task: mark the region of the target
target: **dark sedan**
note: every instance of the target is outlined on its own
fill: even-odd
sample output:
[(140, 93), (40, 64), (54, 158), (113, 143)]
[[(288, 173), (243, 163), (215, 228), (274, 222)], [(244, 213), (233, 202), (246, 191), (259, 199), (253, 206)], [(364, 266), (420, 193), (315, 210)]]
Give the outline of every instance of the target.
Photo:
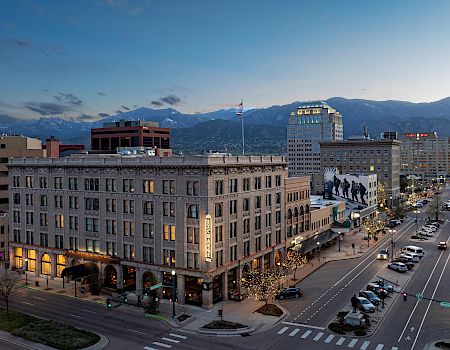
[(298, 298), (304, 294), (300, 288), (296, 288), (292, 287), (290, 288), (286, 288), (283, 290), (277, 295), (276, 294), (276, 299), (280, 299), (280, 300), (284, 299), (293, 298)]

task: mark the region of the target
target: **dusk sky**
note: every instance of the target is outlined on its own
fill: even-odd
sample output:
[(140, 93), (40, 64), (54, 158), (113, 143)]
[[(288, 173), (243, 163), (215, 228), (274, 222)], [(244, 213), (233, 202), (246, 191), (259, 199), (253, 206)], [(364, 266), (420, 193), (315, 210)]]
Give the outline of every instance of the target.
[(260, 107), (289, 103), (299, 100), (324, 99), (335, 96), (381, 100), (396, 99), (417, 102), (433, 101), (450, 96), (450, 1), (396, 0), (353, 1), (337, 0), (320, 1), (210, 0), (90, 0), (62, 1), (1, 0), (0, 5), (0, 114), (22, 118), (33, 118), (55, 116), (80, 119), (89, 119), (143, 106), (155, 108), (171, 107), (185, 113), (204, 112), (235, 106), (243, 97), (245, 106)]

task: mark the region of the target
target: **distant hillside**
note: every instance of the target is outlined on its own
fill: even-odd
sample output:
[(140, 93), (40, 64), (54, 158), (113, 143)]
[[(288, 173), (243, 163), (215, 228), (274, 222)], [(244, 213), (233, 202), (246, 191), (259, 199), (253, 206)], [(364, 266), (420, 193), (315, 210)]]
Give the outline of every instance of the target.
[[(53, 135), (68, 143), (84, 143), (89, 147), (90, 128), (101, 126), (104, 122), (124, 120), (150, 120), (159, 122), (161, 127), (170, 127), (172, 131), (172, 140), (175, 150), (188, 152), (215, 149), (238, 153), (241, 148), (240, 124), (233, 109), (224, 109), (202, 114), (184, 114), (170, 108), (164, 109), (152, 109), (144, 107), (94, 121), (77, 121), (58, 118), (43, 118), (31, 120), (19, 120), (0, 113), (0, 130), (4, 133), (15, 133), (44, 139)], [(430, 103), (415, 103), (399, 101), (376, 101), (335, 97), (325, 101), (343, 114), (344, 137), (362, 133), (363, 126), (368, 126), (370, 135), (376, 139), (382, 131), (414, 132), (419, 131), (436, 131), (440, 137), (450, 136), (450, 97)], [(300, 102), (294, 102), (288, 105), (274, 106), (264, 109), (252, 109), (244, 112), (245, 126), (248, 150), (254, 153), (267, 153), (278, 154), (281, 148), (285, 148), (286, 127), (290, 112), (295, 111)]]

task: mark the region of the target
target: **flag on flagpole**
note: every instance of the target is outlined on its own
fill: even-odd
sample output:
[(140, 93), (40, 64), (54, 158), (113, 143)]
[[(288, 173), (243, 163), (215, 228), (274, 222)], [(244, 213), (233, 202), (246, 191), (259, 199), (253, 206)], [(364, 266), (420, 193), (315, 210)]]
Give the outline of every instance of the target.
[(243, 112), (243, 102), (241, 99), (241, 103), (236, 106), (237, 109), (236, 114), (239, 117), (241, 117)]

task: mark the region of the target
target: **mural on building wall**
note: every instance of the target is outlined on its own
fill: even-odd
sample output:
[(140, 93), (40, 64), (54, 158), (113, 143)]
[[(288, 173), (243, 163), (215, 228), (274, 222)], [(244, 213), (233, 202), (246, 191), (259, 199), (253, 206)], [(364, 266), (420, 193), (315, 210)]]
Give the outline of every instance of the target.
[[(373, 199), (376, 199), (376, 191), (371, 191), (369, 176), (365, 176), (356, 174), (337, 174), (336, 168), (324, 168), (324, 198), (329, 199), (344, 200), (357, 203), (366, 207), (369, 206), (369, 202)], [(375, 180), (375, 190), (376, 188), (376, 178)]]

